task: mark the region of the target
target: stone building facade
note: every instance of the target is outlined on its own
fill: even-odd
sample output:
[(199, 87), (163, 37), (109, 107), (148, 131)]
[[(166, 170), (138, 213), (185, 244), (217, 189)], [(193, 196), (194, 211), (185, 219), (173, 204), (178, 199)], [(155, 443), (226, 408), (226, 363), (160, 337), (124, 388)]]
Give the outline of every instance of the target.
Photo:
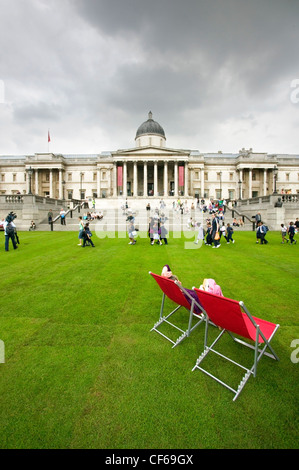
[(258, 153), (243, 149), (236, 153), (203, 153), (198, 150), (167, 148), (165, 132), (161, 125), (154, 120), (151, 111), (147, 120), (140, 125), (136, 132), (134, 148), (112, 151), (104, 151), (98, 154), (73, 155), (46, 153), (37, 153), (33, 155), (13, 156), (0, 155), (0, 194), (34, 194), (59, 199), (74, 199), (132, 197), (142, 198), (159, 197), (211, 198), (232, 200), (264, 196), (274, 193), (299, 194), (299, 155)]

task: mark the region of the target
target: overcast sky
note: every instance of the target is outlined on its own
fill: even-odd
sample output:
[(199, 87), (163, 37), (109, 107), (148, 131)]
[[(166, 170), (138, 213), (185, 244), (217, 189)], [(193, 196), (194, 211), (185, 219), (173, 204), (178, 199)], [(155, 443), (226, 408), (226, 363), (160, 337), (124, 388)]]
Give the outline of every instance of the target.
[(134, 147), (137, 128), (148, 118), (148, 112), (152, 111), (153, 117), (164, 129), (167, 140), (166, 145), (171, 148), (195, 149), (204, 152), (225, 152), (236, 153), (243, 147), (259, 152), (299, 154), (299, 0), (0, 0), (0, 155), (22, 155), (48, 151), (48, 128), (51, 136), (50, 151), (57, 153), (94, 153)]

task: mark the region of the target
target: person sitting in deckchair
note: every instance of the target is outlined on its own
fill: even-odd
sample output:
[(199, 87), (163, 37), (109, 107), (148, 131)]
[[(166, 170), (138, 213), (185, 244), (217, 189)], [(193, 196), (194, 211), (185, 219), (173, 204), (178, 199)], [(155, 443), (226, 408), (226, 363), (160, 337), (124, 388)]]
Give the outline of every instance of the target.
[(180, 282), (177, 276), (173, 274), (169, 266), (170, 265), (164, 265), (162, 271), (161, 276), (165, 277), (171, 280)]

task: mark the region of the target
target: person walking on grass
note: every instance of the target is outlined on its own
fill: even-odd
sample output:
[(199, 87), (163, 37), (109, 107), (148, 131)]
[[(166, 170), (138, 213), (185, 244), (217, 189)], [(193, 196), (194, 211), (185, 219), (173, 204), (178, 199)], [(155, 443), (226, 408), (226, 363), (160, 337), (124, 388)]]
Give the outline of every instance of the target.
[(161, 241), (163, 240), (165, 245), (168, 245), (168, 242), (167, 237), (168, 231), (164, 225), (164, 222), (161, 222), (160, 228), (161, 232)]
[(134, 225), (132, 221), (129, 223), (128, 230), (128, 235), (130, 240), (129, 244), (131, 245), (135, 245), (136, 244), (136, 240), (135, 239), (136, 233)]
[(82, 246), (83, 242), (83, 240), (84, 236), (83, 238), (84, 225), (82, 220), (82, 216), (80, 216), (79, 219), (79, 233), (78, 237), (79, 241), (78, 246)]
[(221, 246), (219, 241), (220, 237), (219, 232), (219, 222), (214, 212), (212, 214), (212, 239), (214, 243), (214, 247), (212, 248), (218, 248)]
[(95, 247), (95, 246), (91, 238), (92, 236), (92, 234), (89, 227), (89, 223), (86, 223), (83, 230), (83, 246), (81, 247), (85, 247), (86, 245), (87, 244), (93, 246), (91, 247)]
[(235, 244), (235, 242), (232, 237), (232, 235), (234, 232), (233, 228), (231, 227), (229, 223), (227, 225), (226, 231), (226, 235), (224, 236), (227, 242), (227, 244), (229, 244), (231, 240), (233, 244), (234, 242)]
[(286, 240), (287, 244), (289, 241), (286, 237), (287, 235), (288, 229), (285, 225), (285, 224), (282, 223), (281, 226), (281, 231), (282, 239), (281, 244), (284, 244)]
[[(260, 238), (260, 244), (268, 244), (268, 240), (266, 240), (267, 228), (265, 224), (261, 221), (258, 226), (257, 233), (257, 238)], [(258, 235), (259, 233), (259, 237)]]
[(200, 240), (200, 245), (202, 245), (203, 242), (205, 242), (205, 232), (200, 222), (197, 222), (196, 227), (197, 225), (198, 231), (197, 240), (193, 243), (198, 244)]
[(10, 215), (8, 215), (3, 224), (4, 233), (5, 237), (5, 251), (9, 252), (9, 240), (11, 240), (14, 250), (18, 248), (15, 238), (15, 235), (16, 227)]
[(159, 223), (155, 222), (154, 221), (153, 230), (153, 240), (151, 241), (151, 245), (153, 245), (155, 241), (156, 244), (162, 245), (162, 243), (160, 239), (161, 230), (160, 229)]
[(294, 240), (295, 232), (295, 226), (292, 221), (291, 221), (288, 228), (288, 232), (290, 243), (291, 244), (296, 244), (297, 242), (297, 240)]

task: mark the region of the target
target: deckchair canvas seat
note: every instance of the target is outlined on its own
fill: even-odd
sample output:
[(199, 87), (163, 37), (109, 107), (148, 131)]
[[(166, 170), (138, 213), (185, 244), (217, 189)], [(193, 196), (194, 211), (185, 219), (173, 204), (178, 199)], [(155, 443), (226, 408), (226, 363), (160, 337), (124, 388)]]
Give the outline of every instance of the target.
[[(264, 354), (272, 359), (279, 360), (270, 343), (279, 327), (279, 324), (275, 324), (257, 317), (252, 316), (246, 307), (243, 302), (239, 302), (225, 297), (216, 295), (199, 289), (193, 288), (197, 295), (199, 300), (205, 311), (207, 316), (204, 345), (204, 350), (197, 360), (193, 370), (199, 369), (230, 390), (234, 393), (234, 400), (236, 400), (251, 375), (256, 376), (258, 363)], [(212, 352), (238, 366), (246, 372), (239, 384), (237, 390), (222, 381), (203, 368), (201, 364), (204, 359), (210, 352)], [(254, 350), (254, 361), (251, 368), (245, 367), (241, 364), (221, 354), (214, 347), (226, 332), (229, 334), (232, 339), (242, 345), (250, 348)], [(208, 347), (208, 329), (210, 321), (222, 330), (212, 344)], [(250, 340), (253, 344), (243, 341), (243, 339)], [(236, 337), (235, 335), (241, 337), (242, 339)]]
[[(159, 318), (155, 324), (151, 331), (155, 331), (164, 337), (173, 344), (173, 348), (190, 335), (193, 330), (204, 320), (203, 310), (198, 301), (196, 296), (191, 296), (186, 290), (179, 287), (175, 281), (159, 275), (149, 272), (149, 273), (155, 280), (163, 292)], [(176, 324), (168, 320), (183, 306), (188, 312), (188, 322), (187, 329), (184, 330)], [(159, 328), (163, 323), (166, 323), (176, 330), (180, 332), (180, 336), (175, 340), (173, 340), (168, 336), (160, 331)], [(166, 315), (164, 315), (164, 305), (166, 297), (176, 304), (176, 308)], [(194, 320), (196, 324), (192, 324)]]

